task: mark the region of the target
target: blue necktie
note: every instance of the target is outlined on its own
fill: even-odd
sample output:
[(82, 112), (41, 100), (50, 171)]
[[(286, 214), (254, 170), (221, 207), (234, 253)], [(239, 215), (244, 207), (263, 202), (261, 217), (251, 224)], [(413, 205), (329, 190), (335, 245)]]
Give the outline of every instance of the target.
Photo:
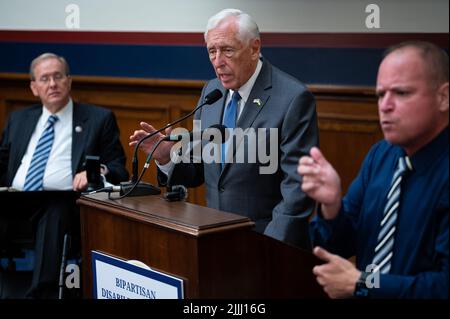
[(222, 162), (222, 170), (225, 164), (226, 155), (229, 147), (233, 139), (232, 136), (233, 129), (236, 127), (237, 112), (238, 108), (238, 103), (241, 98), (238, 91), (234, 91), (231, 101), (228, 104), (225, 110), (223, 125), (227, 127), (226, 131), (229, 138), (222, 145), (222, 152), (221, 156)]
[(23, 190), (26, 191), (35, 191), (43, 189), (43, 179), (47, 162), (52, 148), (54, 137), (54, 123), (59, 119), (54, 115), (50, 115), (47, 121), (47, 125), (42, 134), (37, 144), (27, 173)]
[(391, 261), (393, 254), (394, 240), (400, 200), (401, 182), (404, 175), (408, 170), (412, 170), (412, 166), (408, 157), (400, 157), (399, 159), (397, 168), (392, 179), (390, 188), (387, 197), (387, 201), (384, 210), (380, 226), (380, 231), (378, 235), (373, 262), (376, 266), (375, 271), (378, 270), (383, 274), (389, 273), (391, 266)]

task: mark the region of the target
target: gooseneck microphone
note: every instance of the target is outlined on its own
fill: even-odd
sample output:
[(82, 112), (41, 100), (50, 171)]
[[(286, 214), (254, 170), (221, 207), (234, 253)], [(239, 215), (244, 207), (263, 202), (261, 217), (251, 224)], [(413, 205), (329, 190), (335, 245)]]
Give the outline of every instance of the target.
[[(220, 144), (224, 143), (227, 139), (225, 126), (221, 124), (216, 124), (200, 131), (192, 131), (188, 133), (168, 135), (156, 142), (146, 159), (144, 166), (136, 182), (128, 182), (125, 188), (123, 183), (119, 186), (110, 186), (101, 188), (94, 191), (82, 193), (85, 195), (89, 195), (101, 192), (111, 193), (120, 192), (120, 197), (113, 197), (109, 196), (110, 199), (120, 199), (137, 192), (142, 195), (150, 195), (144, 193), (146, 186), (152, 184), (145, 183), (141, 183), (141, 180), (146, 170), (150, 166), (149, 164), (155, 151), (162, 142), (167, 141), (181, 141), (186, 138), (190, 142), (196, 142), (197, 141), (196, 137), (199, 136), (201, 140), (208, 140), (213, 143)], [(173, 186), (167, 185), (167, 193), (163, 196), (166, 200), (171, 201), (180, 200), (187, 197), (187, 189), (182, 185), (177, 185)], [(159, 187), (158, 189), (158, 195), (160, 192)], [(136, 189), (139, 185), (140, 189)], [(139, 195), (131, 195), (135, 197)]]
[[(167, 135), (163, 140), (175, 141), (179, 141), (188, 139), (189, 143), (190, 141), (196, 142), (196, 137), (200, 136), (201, 140), (208, 140), (213, 143), (219, 144), (223, 144), (229, 137), (226, 133), (227, 127), (221, 124), (215, 124), (203, 130), (199, 132), (192, 131), (188, 133), (184, 134), (174, 135)], [(187, 188), (183, 185), (171, 185), (169, 178), (166, 187), (166, 192), (163, 197), (168, 201), (178, 201), (185, 200), (188, 196), (188, 192)]]
[(143, 137), (135, 146), (133, 154), (132, 165), (132, 177), (130, 182), (122, 182), (121, 186), (123, 190), (123, 195), (128, 196), (156, 195), (161, 193), (160, 189), (157, 187), (148, 183), (142, 183), (139, 185), (134, 185), (139, 183), (138, 178), (138, 164), (137, 151), (142, 143), (149, 138), (180, 122), (193, 115), (197, 111), (201, 108), (206, 105), (210, 105), (214, 103), (220, 99), (223, 95), (219, 89), (215, 89), (205, 96), (203, 103), (199, 105), (192, 111), (186, 115), (173, 122), (169, 123), (163, 127)]
[(138, 166), (137, 151), (139, 147), (143, 142), (149, 138), (182, 121), (191, 116), (198, 110), (202, 107), (206, 105), (210, 105), (214, 103), (218, 100), (223, 96), (222, 92), (218, 89), (216, 89), (206, 95), (203, 102), (192, 111), (186, 115), (175, 121), (166, 125), (160, 129), (156, 131), (151, 133), (144, 137), (136, 144), (133, 155), (132, 166), (133, 171), (132, 182), (136, 182), (138, 175)]
[[(195, 138), (196, 132), (202, 140), (207, 140), (203, 137), (208, 136), (210, 142), (216, 142), (220, 144), (224, 143), (226, 139), (226, 126), (219, 124), (215, 124), (203, 130), (199, 131), (192, 131), (188, 133), (176, 134), (172, 134), (168, 135), (163, 138), (164, 141), (180, 141), (184, 138), (189, 141), (191, 141)], [(219, 138), (220, 136), (220, 141), (213, 140), (217, 132)]]

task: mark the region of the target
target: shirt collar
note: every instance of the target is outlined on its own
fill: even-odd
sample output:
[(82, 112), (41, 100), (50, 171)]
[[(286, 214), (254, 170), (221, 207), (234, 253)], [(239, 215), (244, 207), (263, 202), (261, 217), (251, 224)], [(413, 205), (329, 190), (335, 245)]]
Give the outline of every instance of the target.
[[(71, 98), (69, 98), (69, 100), (67, 104), (56, 113), (55, 114), (58, 118), (58, 122), (66, 122), (67, 118), (68, 120), (72, 114), (73, 108), (73, 102)], [(41, 117), (43, 121), (42, 120), (41, 125), (45, 126), (46, 124), (48, 119), (52, 114), (44, 105), (43, 108), (42, 116)]]
[[(238, 92), (241, 97), (242, 103), (241, 105), (245, 105), (248, 99), (252, 89), (261, 70), (262, 66), (262, 62), (259, 58), (258, 61), (255, 71), (248, 81), (238, 89)], [(229, 95), (230, 97), (234, 94), (234, 90), (229, 89), (230, 93)]]

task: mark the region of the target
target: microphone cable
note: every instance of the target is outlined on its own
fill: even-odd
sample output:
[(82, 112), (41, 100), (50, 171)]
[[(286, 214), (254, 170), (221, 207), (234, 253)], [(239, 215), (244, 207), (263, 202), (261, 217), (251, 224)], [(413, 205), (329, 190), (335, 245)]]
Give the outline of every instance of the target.
[(147, 169), (150, 165), (149, 163), (156, 149), (165, 139), (163, 138), (153, 145), (152, 151), (151, 151), (146, 159), (145, 163), (138, 178), (129, 190), (125, 193), (124, 194), (117, 197), (113, 197), (111, 196), (111, 192), (108, 192), (108, 199), (115, 200), (121, 199), (129, 195), (136, 187), (139, 184)]

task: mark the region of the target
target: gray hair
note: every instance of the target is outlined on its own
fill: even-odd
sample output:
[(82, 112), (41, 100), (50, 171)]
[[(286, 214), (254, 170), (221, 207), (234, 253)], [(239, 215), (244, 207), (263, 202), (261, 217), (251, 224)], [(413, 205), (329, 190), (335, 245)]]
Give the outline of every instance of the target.
[(260, 39), (259, 29), (256, 23), (250, 15), (240, 10), (236, 9), (224, 9), (210, 18), (207, 23), (206, 30), (204, 34), (205, 42), (206, 42), (208, 32), (215, 28), (225, 20), (231, 17), (235, 17), (238, 25), (238, 38), (240, 41), (248, 43), (251, 40), (256, 39)]
[(49, 59), (56, 59), (60, 61), (63, 65), (65, 70), (65, 74), (66, 76), (70, 75), (70, 69), (68, 64), (64, 57), (56, 55), (57, 54), (47, 52), (40, 55), (34, 59), (32, 61), (30, 65), (30, 69), (29, 71), (31, 80), (35, 80), (34, 70), (37, 64), (44, 60)]

